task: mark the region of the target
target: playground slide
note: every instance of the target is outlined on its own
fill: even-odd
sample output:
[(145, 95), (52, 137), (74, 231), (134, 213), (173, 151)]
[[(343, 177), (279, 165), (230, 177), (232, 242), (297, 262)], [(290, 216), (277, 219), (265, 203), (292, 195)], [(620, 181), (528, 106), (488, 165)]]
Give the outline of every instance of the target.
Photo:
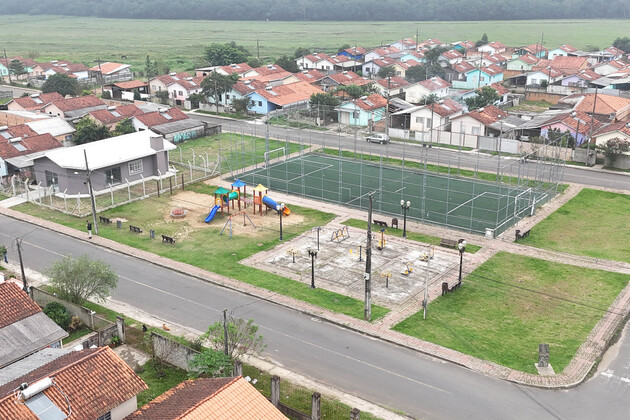
[[(278, 205), (279, 204), (268, 196), (264, 196), (262, 201), (266, 206), (272, 208), (274, 211)], [(291, 211), (286, 205), (283, 211), (283, 215), (287, 216), (290, 215)]]
[(211, 209), (211, 210), (208, 216), (206, 217), (205, 222), (208, 223), (213, 220), (213, 219), (215, 216), (218, 209), (220, 209), (220, 206), (216, 205)]

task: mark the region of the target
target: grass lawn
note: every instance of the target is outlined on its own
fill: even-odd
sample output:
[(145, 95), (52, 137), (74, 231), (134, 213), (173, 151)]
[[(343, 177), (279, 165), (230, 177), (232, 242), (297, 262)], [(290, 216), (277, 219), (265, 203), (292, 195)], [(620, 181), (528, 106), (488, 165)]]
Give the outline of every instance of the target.
[[(431, 236), (419, 233), (411, 232), (407, 229), (407, 238), (411, 240), (434, 245), (439, 246), (441, 241), (440, 237)], [(367, 229), (366, 226), (367, 222), (359, 219), (348, 219), (342, 224), (356, 228)], [(480, 250), (480, 246), (472, 244), (466, 244), (466, 252), (473, 254)], [(394, 229), (390, 227), (387, 230), (388, 234), (395, 237), (402, 237), (402, 229)], [(376, 225), (372, 225), (373, 232), (377, 232), (380, 231), (381, 227)], [(400, 220), (398, 224), (402, 223)]]
[(620, 291), (626, 286), (630, 278), (626, 275), (550, 262), (533, 258), (500, 252), (467, 276), (461, 289), (451, 294), (439, 298), (429, 305), (427, 319), (422, 321), (422, 311), (394, 326), (394, 330), (518, 370), (536, 374), (538, 343), (548, 343), (550, 347), (550, 362), (557, 373), (562, 371)]
[[(155, 197), (122, 206), (100, 214), (110, 218), (121, 217), (127, 219), (129, 223), (143, 228), (147, 233), (149, 229), (154, 229), (157, 236), (164, 234), (169, 236), (186, 235), (183, 240), (178, 240), (174, 246), (166, 245), (158, 240), (151, 240), (147, 234), (138, 235), (129, 233), (126, 227), (120, 230), (113, 225), (99, 225), (99, 234), (104, 237), (178, 261), (186, 263), (278, 293), (341, 313), (361, 319), (363, 318), (363, 301), (322, 289), (312, 289), (306, 284), (240, 264), (239, 261), (261, 251), (269, 249), (278, 244), (277, 232), (273, 230), (262, 230), (254, 237), (236, 236), (229, 240), (228, 235), (218, 236), (225, 220), (225, 216), (217, 216), (216, 222), (203, 229), (194, 229), (187, 223), (169, 223), (164, 221), (164, 216), (171, 208), (169, 207), (170, 195), (163, 195), (159, 198)], [(289, 240), (313, 227), (323, 225), (333, 219), (335, 215), (310, 209), (291, 206), (292, 213), (304, 216), (305, 221), (298, 225), (287, 225), (283, 231), (285, 240)], [(57, 212), (53, 212), (30, 203), (25, 203), (14, 209), (84, 231), (84, 220)], [(187, 191), (208, 192), (217, 189), (201, 183), (187, 188)], [(374, 305), (372, 311), (374, 320), (384, 316), (389, 310)], [(211, 195), (207, 201), (212, 201)]]
[(187, 372), (183, 370), (167, 364), (162, 364), (158, 366), (154, 360), (150, 360), (144, 364), (141, 370), (138, 374), (147, 385), (148, 389), (141, 392), (137, 397), (138, 407), (141, 407), (182, 382), (188, 378)]
[(73, 341), (90, 333), (91, 331), (93, 331), (86, 327), (82, 327), (72, 332), (69, 336), (62, 340), (63, 345), (65, 345)]
[(630, 196), (626, 195), (591, 189), (584, 189), (573, 198), (545, 219), (532, 228), (529, 236), (519, 241), (523, 244), (597, 258), (630, 262)]
[(259, 39), (260, 57), (277, 57), (284, 54), (292, 56), (297, 47), (305, 47), (315, 51), (331, 53), (345, 43), (369, 47), (381, 45), (405, 37), (413, 37), (419, 27), (421, 39), (435, 38), (448, 42), (466, 39), (477, 40), (485, 31), (489, 38), (513, 46), (537, 43), (544, 32), (545, 47), (552, 48), (564, 44), (570, 44), (585, 51), (590, 44), (605, 49), (615, 38), (627, 35), (628, 20), (557, 20), (446, 22), (362, 22), (242, 21), (106, 19), (102, 18), (82, 17), (11, 15), (0, 27), (0, 39), (12, 39), (8, 55), (26, 55), (31, 51), (39, 52), (41, 61), (53, 59), (69, 59), (83, 62), (91, 67), (97, 58), (120, 62), (122, 55), (129, 57), (124, 62), (133, 65), (132, 71), (143, 71), (146, 54), (158, 60), (161, 69), (167, 64), (171, 71), (187, 70), (204, 65), (202, 58), (204, 47), (212, 43), (235, 42), (244, 46), (253, 54), (257, 53), (256, 43)]

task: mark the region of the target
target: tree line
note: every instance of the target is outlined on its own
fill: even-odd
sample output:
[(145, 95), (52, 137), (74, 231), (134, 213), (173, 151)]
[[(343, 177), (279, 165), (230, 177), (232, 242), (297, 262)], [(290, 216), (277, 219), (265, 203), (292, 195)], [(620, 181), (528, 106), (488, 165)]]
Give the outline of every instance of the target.
[(59, 15), (113, 18), (160, 19), (253, 20), (293, 21), (297, 20), (314, 21), (455, 21), (534, 19), (561, 19), (630, 18), (630, 3), (626, 0), (425, 0), (421, 2), (414, 0), (257, 0), (112, 0), (106, 2), (92, 0), (4, 0), (0, 6), (0, 14), (50, 14), (52, 10)]

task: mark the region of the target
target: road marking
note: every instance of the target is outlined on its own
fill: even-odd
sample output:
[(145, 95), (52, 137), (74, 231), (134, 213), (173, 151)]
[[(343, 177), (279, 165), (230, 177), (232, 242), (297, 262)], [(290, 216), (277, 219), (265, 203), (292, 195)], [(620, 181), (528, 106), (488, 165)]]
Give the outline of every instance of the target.
[(601, 376), (603, 376), (609, 379), (611, 379), (616, 380), (620, 382), (624, 382), (628, 384), (630, 384), (630, 378), (622, 377), (615, 375), (614, 376), (614, 371), (610, 369), (607, 370), (601, 373)]

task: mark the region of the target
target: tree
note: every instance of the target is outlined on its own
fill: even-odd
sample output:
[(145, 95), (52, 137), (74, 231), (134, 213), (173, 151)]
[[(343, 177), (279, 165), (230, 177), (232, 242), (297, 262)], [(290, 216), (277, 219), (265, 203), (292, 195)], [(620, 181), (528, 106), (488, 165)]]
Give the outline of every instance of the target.
[(151, 62), (150, 57), (149, 55), (146, 56), (145, 65), (145, 74), (147, 78), (148, 81), (158, 75), (158, 65), (157, 61)]
[(263, 63), (259, 58), (255, 57), (250, 57), (247, 62), (248, 65), (253, 68), (261, 67), (263, 64)]
[(384, 79), (385, 78), (393, 77), (396, 75), (396, 71), (394, 67), (391, 65), (383, 67), (382, 67), (378, 70), (377, 75), (378, 76)]
[(480, 40), (476, 41), (475, 46), (478, 47), (488, 44), (488, 37), (486, 33), (483, 33), (483, 34)]
[(302, 47), (298, 47), (295, 52), (294, 54), (294, 58), (298, 58), (311, 54), (311, 52), (308, 48)]
[(300, 70), (295, 60), (291, 58), (290, 58), (285, 55), (283, 55), (275, 61), (275, 65), (276, 64), (286, 70), (293, 73), (298, 73)]
[(142, 98), (140, 93), (138, 89), (136, 88), (137, 89), (133, 89), (133, 99), (136, 100), (141, 100)]
[(427, 94), (429, 95), (425, 95), (422, 97), (422, 101), (424, 105), (428, 105), (431, 104), (436, 103), (439, 101), (439, 97), (435, 94)]
[(613, 45), (615, 47), (627, 53), (630, 53), (630, 37), (619, 37), (614, 40)]
[(199, 104), (205, 100), (205, 98), (203, 94), (195, 93), (196, 94), (192, 94), (188, 97), (191, 103), (191, 108), (195, 109), (199, 108)]
[(610, 162), (610, 166), (613, 166), (617, 158), (624, 153), (630, 151), (630, 144), (627, 140), (623, 140), (619, 138), (614, 138), (609, 140), (601, 147), (605, 156)]
[(428, 79), (435, 76), (440, 77), (444, 76), (444, 69), (438, 64), (427, 63), (419, 65), (413, 66), (406, 70), (405, 77), (410, 83), (414, 83)]
[(470, 110), (481, 108), (494, 103), (500, 99), (500, 97), (495, 89), (489, 86), (485, 86), (479, 89), (475, 90), (476, 96), (470, 98), (466, 98), (465, 102), (469, 109)]
[(211, 74), (204, 78), (201, 84), (202, 92), (204, 96), (212, 96), (218, 112), (219, 103), (221, 100), (221, 96), (230, 91), (239, 78), (238, 73), (233, 73), (229, 75), (224, 75), (213, 71)]
[(119, 121), (114, 130), (112, 134), (114, 136), (118, 136), (135, 132), (135, 129), (132, 122), (131, 118), (124, 118), (123, 120)]
[(190, 360), (189, 364), (190, 370), (196, 374), (193, 376), (216, 377), (223, 377), (227, 376), (231, 373), (232, 363), (230, 357), (225, 355), (222, 351), (212, 349), (204, 348), (201, 352), (197, 354)]
[(86, 254), (76, 259), (68, 255), (53, 263), (46, 271), (47, 276), (49, 277), (51, 286), (55, 289), (61, 298), (77, 304), (82, 304), (87, 300), (93, 298), (99, 301), (104, 301), (106, 297), (110, 295), (111, 291), (116, 288), (118, 281), (118, 275), (106, 264), (99, 260), (93, 260)]
[(248, 57), (250, 56), (249, 52), (242, 46), (238, 45), (234, 42), (224, 44), (214, 43), (205, 48), (205, 58), (208, 63), (213, 66), (222, 66), (234, 63), (239, 63), (246, 62)]
[(9, 71), (13, 74), (19, 76), (27, 73), (27, 72), (22, 62), (18, 59), (14, 59), (9, 62)]
[(231, 103), (232, 106), (237, 114), (240, 115), (247, 112), (254, 104), (253, 100), (250, 99), (252, 98), (247, 97), (243, 97), (241, 98), (233, 99)]
[(57, 302), (49, 302), (43, 310), (44, 314), (52, 320), (60, 327), (65, 330), (67, 330), (70, 324), (72, 317), (68, 312), (66, 307), (61, 304)]
[[(211, 348), (217, 351), (224, 351), (226, 342), (227, 344), (227, 355), (233, 360), (240, 360), (243, 355), (248, 353), (254, 355), (256, 355), (263, 351), (266, 346), (262, 336), (258, 334), (258, 326), (254, 324), (252, 319), (246, 320), (230, 315), (227, 319), (225, 325), (223, 320), (217, 322), (209, 326), (208, 330), (201, 336), (209, 341)], [(225, 327), (227, 327), (227, 342), (224, 336)]]
[(83, 144), (107, 138), (111, 136), (110, 130), (107, 126), (97, 123), (92, 119), (87, 116), (81, 119), (75, 126), (75, 132), (73, 136), (73, 141), (78, 144)]
[(161, 91), (159, 91), (155, 92), (155, 97), (158, 98), (161, 104), (168, 105), (169, 103), (169, 92), (165, 90)]
[(58, 73), (49, 77), (43, 85), (42, 90), (43, 93), (47, 93), (56, 92), (65, 97), (65, 96), (69, 95), (74, 96), (78, 96), (81, 92), (81, 88), (77, 80), (68, 76), (67, 74)]
[(344, 44), (340, 47), (339, 47), (338, 51), (341, 52), (347, 49), (351, 48), (351, 45), (346, 43), (347, 44)]
[(348, 85), (344, 86), (341, 86), (336, 89), (336, 91), (342, 91), (352, 98), (355, 99), (359, 98), (367, 93), (363, 86), (368, 86), (366, 85), (361, 86), (355, 85)]
[(342, 103), (341, 102), (340, 98), (329, 93), (320, 93), (316, 94), (312, 94), (310, 98), (310, 105), (317, 110), (317, 118), (323, 119), (325, 123), (327, 117), (337, 113), (333, 110)]

